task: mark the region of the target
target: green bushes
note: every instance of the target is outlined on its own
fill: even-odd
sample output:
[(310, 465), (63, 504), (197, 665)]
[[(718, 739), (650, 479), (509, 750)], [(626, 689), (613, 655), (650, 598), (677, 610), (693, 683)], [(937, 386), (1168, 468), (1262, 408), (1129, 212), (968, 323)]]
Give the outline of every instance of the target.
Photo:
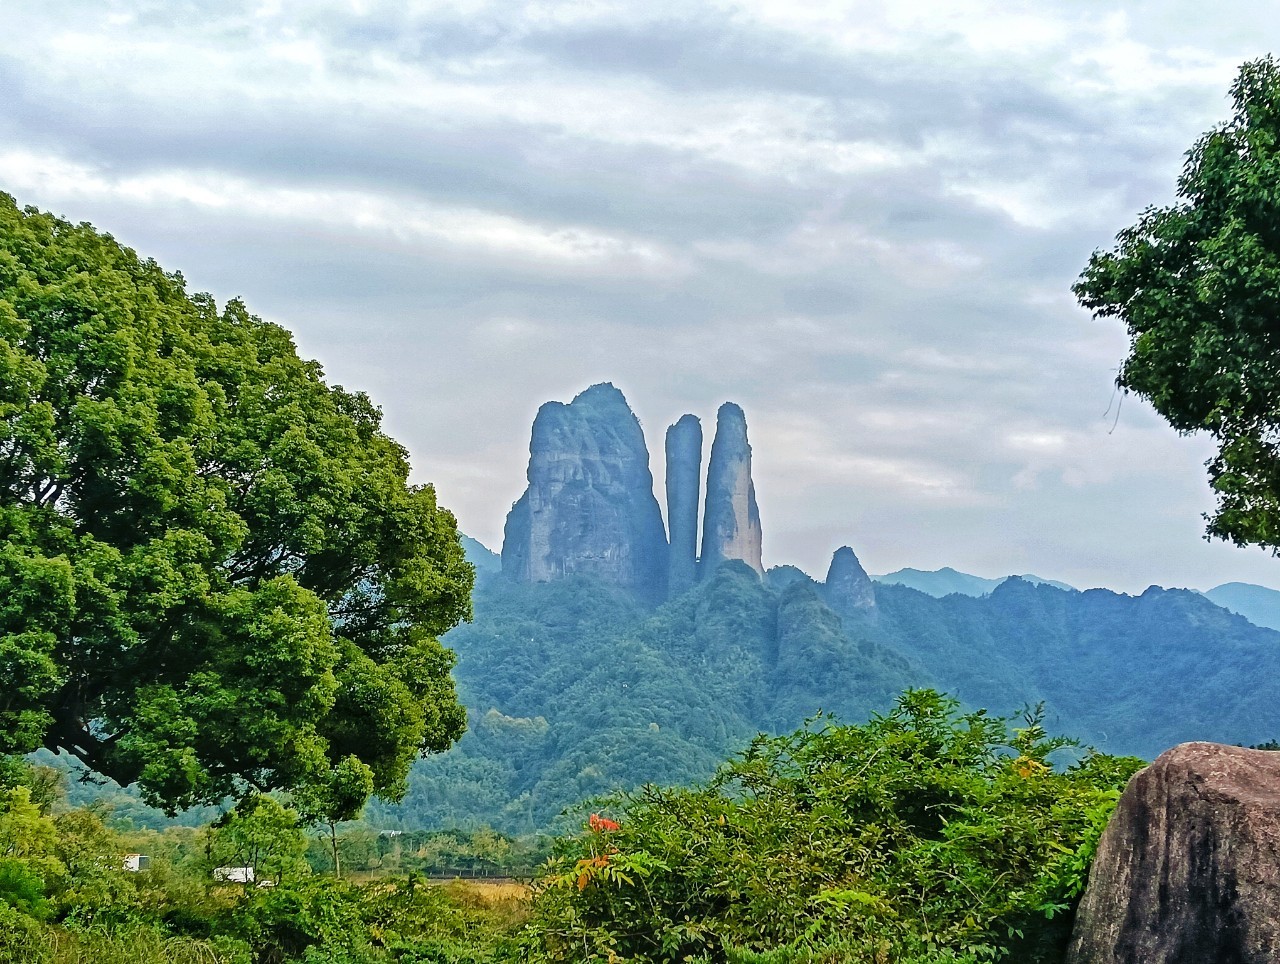
[(1019, 724), (982, 713), (959, 715), (955, 701), (925, 690), (906, 692), (893, 710), (863, 726), (840, 726), (822, 718), (791, 736), (759, 738), (705, 788), (686, 790), (646, 789), (623, 800), (617, 830), (604, 820), (563, 845), (547, 876), (537, 884), (532, 921), (525, 932), (529, 953), (544, 960), (720, 961), (760, 964), (807, 961), (891, 962), (992, 961), (1014, 955), (1019, 962), (1059, 961), (1071, 908), (1078, 898), (1095, 842), (1125, 782), (1142, 761), (1085, 754), (1073, 766), (1055, 770), (1050, 758), (1072, 741), (1047, 736), (1035, 711)]
[[(504, 905), (487, 902), (472, 888), (435, 886), (403, 870), (469, 859), (478, 867), (506, 867), (534, 856), (529, 844), (484, 831), (445, 834), (349, 832), (337, 839), (349, 868), (378, 866), (379, 874), (358, 884), (315, 873), (302, 858), (307, 842), (291, 810), (271, 799), (249, 800), (207, 829), (119, 835), (90, 810), (66, 810), (54, 816), (19, 785), (0, 791), (0, 964), (463, 964), (607, 962), (718, 964), (980, 964), (1004, 960), (1028, 964), (1057, 964), (1098, 838), (1126, 781), (1142, 761), (1077, 752), (1069, 740), (1047, 736), (1037, 710), (1015, 720), (960, 713), (956, 702), (927, 689), (905, 692), (891, 711), (857, 727), (819, 718), (791, 736), (759, 737), (707, 785), (691, 789), (644, 788), (590, 821), (582, 833), (559, 841), (527, 904), (518, 886)], [(255, 866), (261, 886), (217, 882), (214, 867)], [(148, 870), (126, 873), (121, 856), (132, 848), (152, 855)]]

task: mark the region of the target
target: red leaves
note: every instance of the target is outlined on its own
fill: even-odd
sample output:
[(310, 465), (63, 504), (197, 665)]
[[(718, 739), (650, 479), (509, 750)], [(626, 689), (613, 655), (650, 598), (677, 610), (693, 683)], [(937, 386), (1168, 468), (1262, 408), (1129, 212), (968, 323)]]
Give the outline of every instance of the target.
[(588, 821), (588, 827), (592, 832), (599, 833), (618, 830), (621, 826), (616, 822), (593, 812)]

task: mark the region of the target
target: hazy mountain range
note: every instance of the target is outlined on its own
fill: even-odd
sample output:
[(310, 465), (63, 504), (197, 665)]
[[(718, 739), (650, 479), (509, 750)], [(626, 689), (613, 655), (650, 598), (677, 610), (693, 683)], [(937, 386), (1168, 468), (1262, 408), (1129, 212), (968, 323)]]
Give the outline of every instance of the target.
[[(876, 583), (906, 586), (938, 599), (954, 593), (972, 597), (986, 596), (1008, 579), (1017, 577), (1035, 585), (1045, 585), (1068, 591), (1080, 591), (1067, 583), (1030, 574), (1013, 574), (992, 578), (962, 572), (949, 567), (934, 570), (905, 568), (884, 574), (871, 574), (870, 579)], [(1230, 582), (1199, 593), (1221, 607), (1243, 616), (1257, 626), (1280, 630), (1280, 591), (1253, 584)], [(464, 535), (463, 541), (468, 557), (483, 577), (501, 571), (501, 556), (476, 540)]]

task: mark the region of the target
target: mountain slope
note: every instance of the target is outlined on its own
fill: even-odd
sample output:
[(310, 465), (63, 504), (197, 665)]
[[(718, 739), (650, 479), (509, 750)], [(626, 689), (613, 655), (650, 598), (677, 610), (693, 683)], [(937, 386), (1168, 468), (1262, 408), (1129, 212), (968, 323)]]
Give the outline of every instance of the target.
[(1280, 592), (1257, 585), (1235, 582), (1220, 585), (1202, 594), (1217, 605), (1243, 616), (1256, 625), (1273, 629), (1280, 630)]
[(684, 596), (653, 610), (622, 589), (579, 578), (543, 584), (515, 584), (499, 576), (476, 590), (476, 620), (446, 637), (459, 656), (456, 675), (472, 728), (455, 749), (415, 766), (404, 804), (371, 808), (370, 817), (386, 826), (421, 826), (487, 823), (518, 833), (545, 827), (564, 809), (587, 797), (648, 782), (685, 783), (704, 778), (759, 731), (786, 732), (821, 710), (855, 722), (884, 709), (907, 686), (931, 686), (951, 692), (969, 706), (1007, 714), (1043, 700), (1052, 727), (1109, 752), (1153, 757), (1172, 744), (1195, 739), (1254, 744), (1280, 735), (1280, 707), (1270, 681), (1280, 677), (1280, 633), (1258, 627), (1191, 591), (1151, 589), (1136, 598), (1104, 590), (1066, 591), (1012, 577), (983, 597), (952, 594), (939, 599), (905, 586), (877, 584), (873, 606), (839, 615), (822, 602), (820, 585), (792, 570), (774, 570), (764, 583), (744, 564), (731, 561)]
[(854, 719), (889, 707), (896, 693), (924, 676), (921, 670), (870, 639), (851, 640), (810, 586), (777, 591), (767, 588), (743, 562), (723, 563), (710, 579), (657, 610), (646, 609), (624, 590), (580, 577), (537, 585), (495, 580), (475, 592), (475, 621), (451, 632), (446, 640), (459, 656), (455, 674), (472, 726), (454, 750), (418, 763), (411, 775), (409, 794), (402, 805), (374, 804), (369, 817), (382, 824), (412, 826), (486, 822), (517, 833), (546, 827), (563, 810), (587, 797), (648, 782), (674, 784), (703, 779), (760, 730), (789, 729), (821, 708)]

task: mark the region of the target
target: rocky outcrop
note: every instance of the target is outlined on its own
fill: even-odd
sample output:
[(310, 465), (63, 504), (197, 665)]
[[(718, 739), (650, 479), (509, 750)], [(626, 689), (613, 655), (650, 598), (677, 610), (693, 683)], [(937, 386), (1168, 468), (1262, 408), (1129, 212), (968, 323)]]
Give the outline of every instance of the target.
[(842, 615), (849, 615), (874, 609), (876, 604), (873, 583), (850, 547), (844, 546), (834, 553), (821, 594), (823, 599), (829, 607)]
[(703, 439), (701, 423), (694, 415), (686, 414), (668, 428), (665, 439), (667, 516), (669, 535), (668, 595), (673, 598), (692, 587), (696, 577), (699, 500), (701, 484), (702, 450)]
[(1130, 781), (1103, 836), (1076, 919), (1068, 960), (1069, 964), (1262, 964), (1280, 960), (1280, 754), (1209, 743), (1186, 743), (1169, 750)]
[(724, 560), (742, 560), (762, 577), (764, 572), (761, 561), (761, 524), (751, 472), (751, 448), (748, 442), (745, 417), (739, 405), (727, 402), (718, 410), (716, 431), (709, 460), (700, 570), (705, 578)]
[(577, 574), (598, 578), (633, 590), (655, 602), (665, 595), (667, 543), (660, 510), (654, 495), (648, 452), (640, 425), (619, 389), (607, 383), (590, 387), (568, 404), (548, 402), (539, 409), (532, 429), (527, 489), (507, 517), (502, 554), (503, 574), (524, 582), (543, 582)]

